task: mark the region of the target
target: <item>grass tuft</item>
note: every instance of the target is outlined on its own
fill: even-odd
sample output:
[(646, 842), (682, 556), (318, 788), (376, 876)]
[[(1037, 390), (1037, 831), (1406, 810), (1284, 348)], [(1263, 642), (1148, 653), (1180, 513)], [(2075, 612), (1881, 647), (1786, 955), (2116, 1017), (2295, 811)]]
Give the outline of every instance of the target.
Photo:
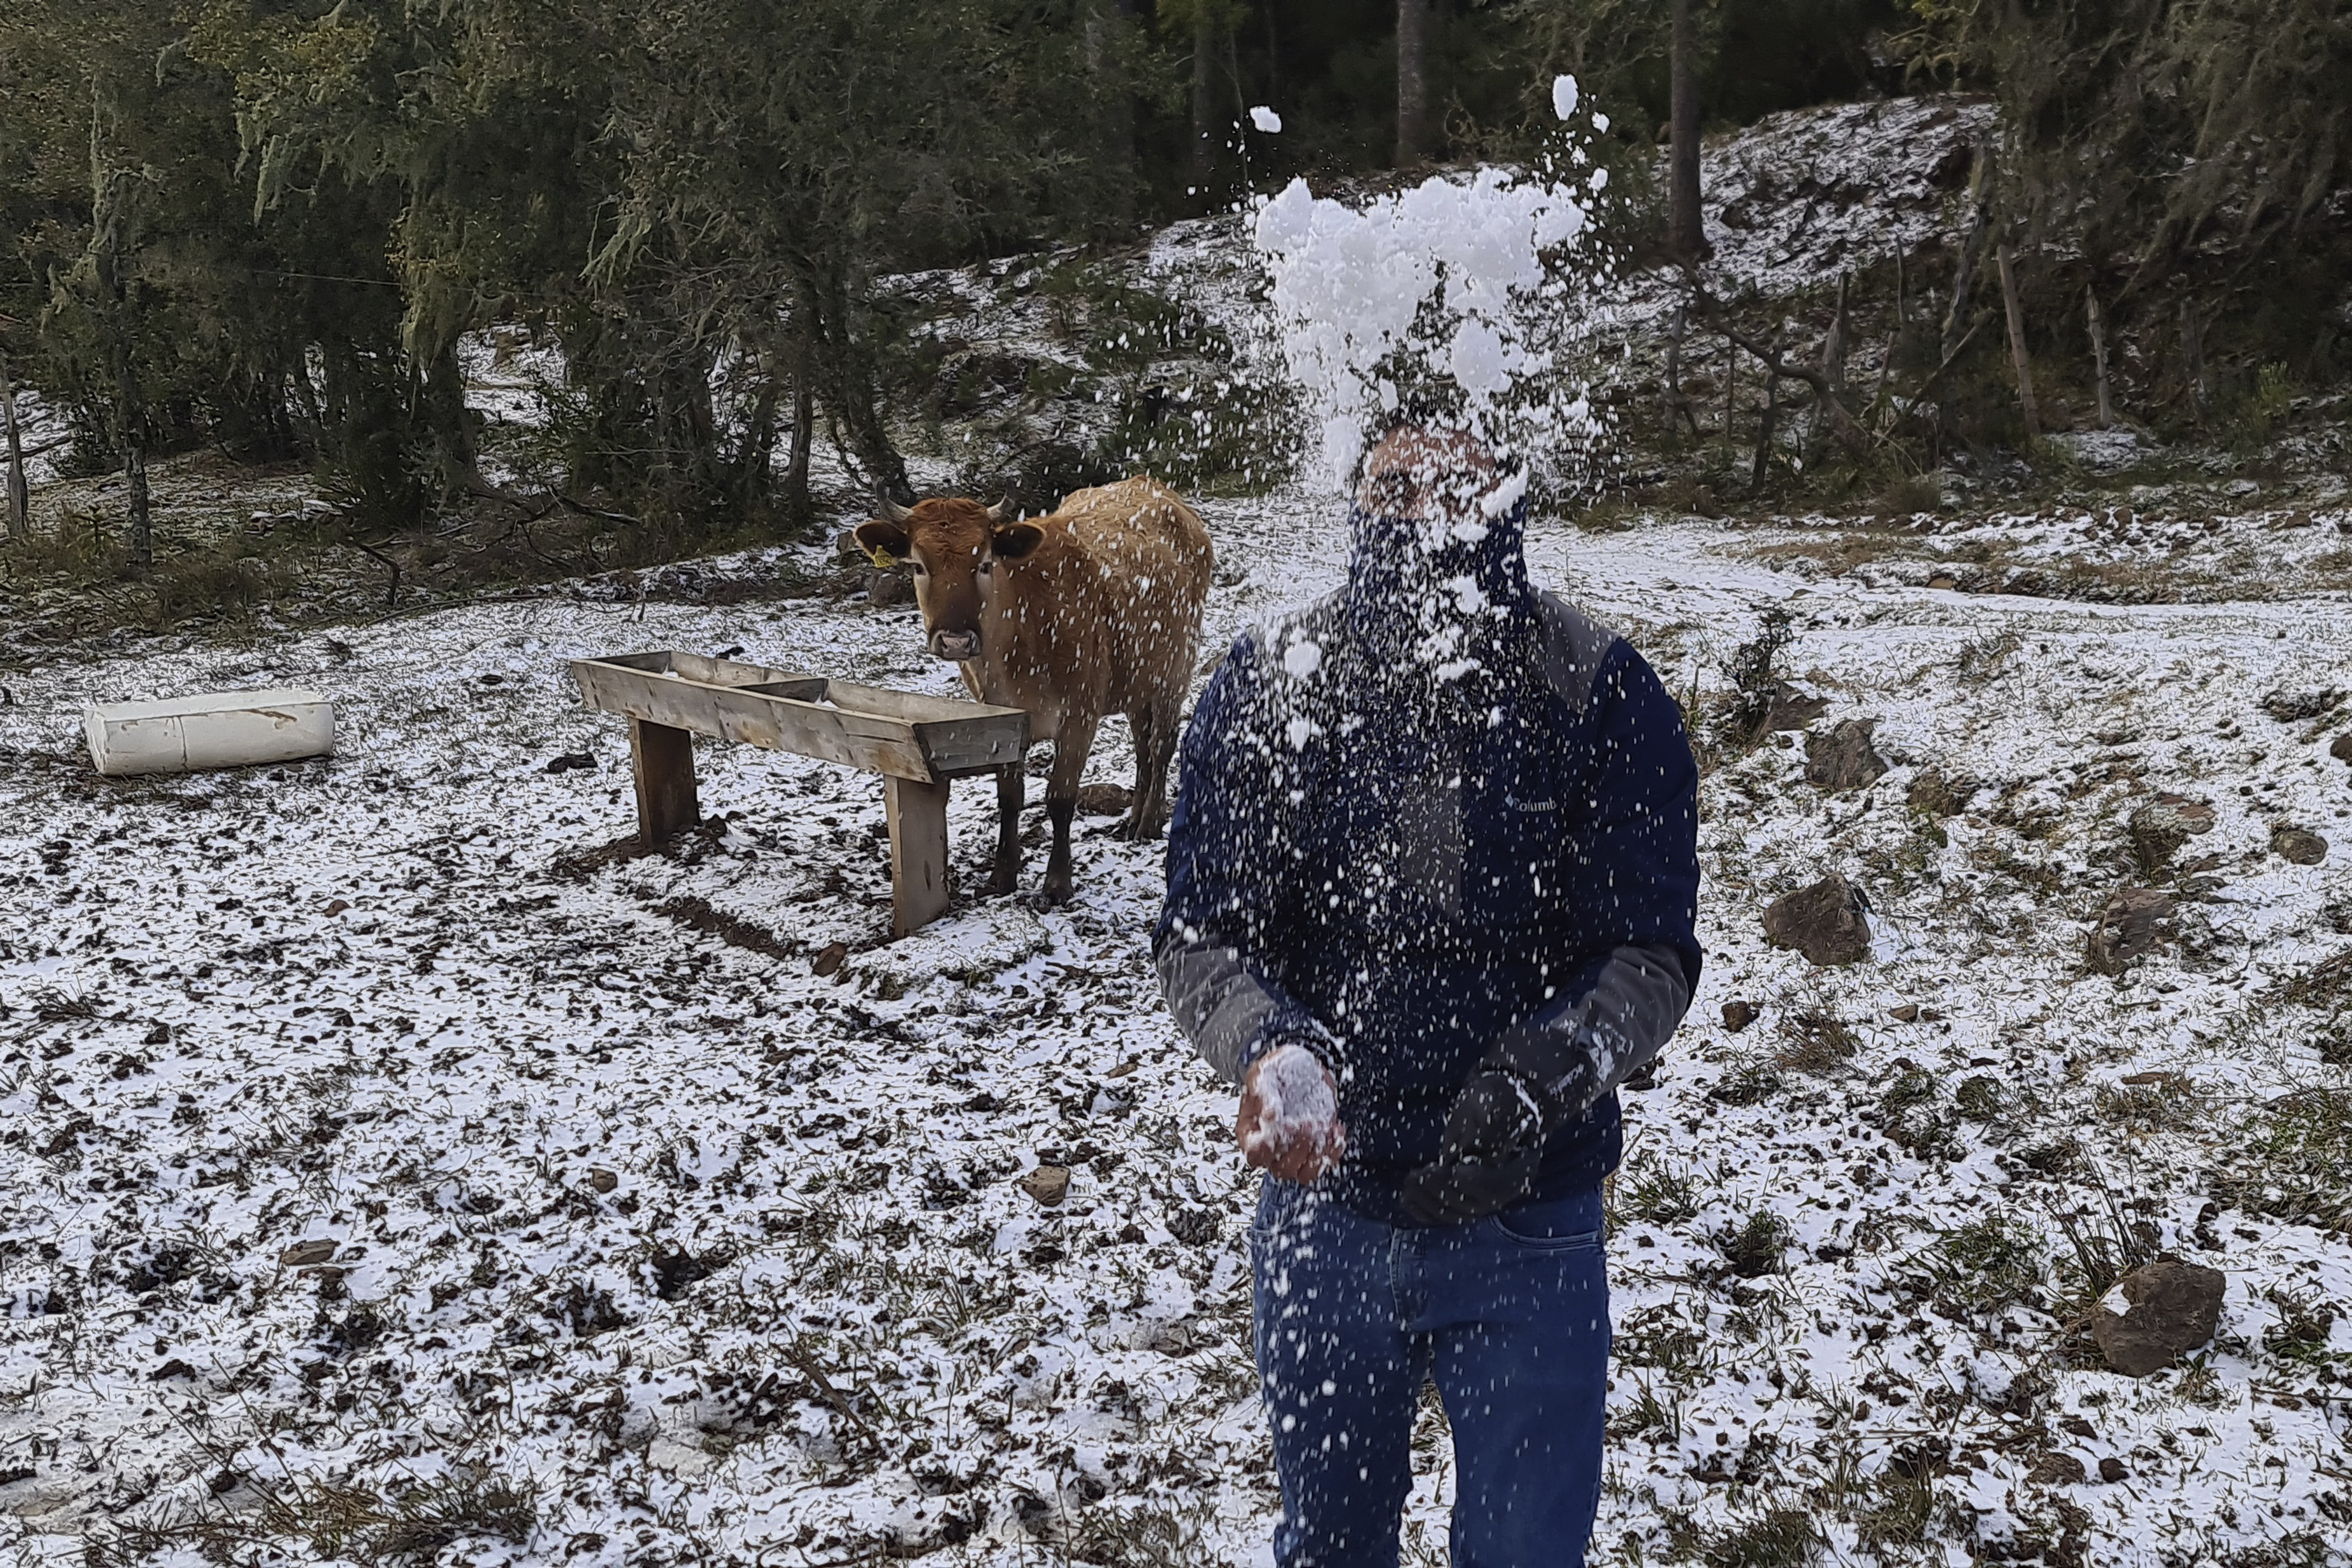
[(1966, 1119), (1976, 1121), (1990, 1121), (1998, 1118), (2004, 1109), (2005, 1094), (2000, 1079), (1986, 1075), (1975, 1075), (1965, 1079), (1958, 1086), (1955, 1098), (1958, 1113)]
[(1922, 1160), (1957, 1153), (1952, 1124), (1939, 1110), (1938, 1081), (1934, 1074), (1916, 1067), (1905, 1067), (1882, 1094), (1876, 1107), (1864, 1117), (1881, 1127), (1888, 1141)]
[(1951, 1306), (1984, 1312), (1997, 1311), (2012, 1304), (2031, 1304), (2040, 1296), (2048, 1263), (2039, 1237), (2022, 1223), (1996, 1214), (1942, 1233), (1916, 1259), (1926, 1268), (1936, 1298)]
[(2280, 1360), (2315, 1367), (2327, 1366), (2350, 1359), (2328, 1349), (2333, 1327), (2339, 1314), (2336, 1305), (2316, 1292), (2303, 1291), (2284, 1286), (2272, 1286), (2263, 1294), (2279, 1311), (2279, 1320), (2265, 1331), (2263, 1342), (2266, 1352)]
[(1782, 690), (1778, 667), (1780, 652), (1792, 638), (1790, 612), (1777, 605), (1765, 609), (1758, 636), (1737, 648), (1724, 669), (1731, 689), (1723, 702), (1712, 731), (1710, 751), (1721, 754), (1738, 754), (1752, 748), (1764, 738), (1774, 704)]
[(1862, 1543), (1874, 1549), (1918, 1545), (1926, 1541), (1935, 1516), (1937, 1498), (1931, 1473), (1923, 1470), (1907, 1474), (1893, 1470), (1876, 1479), (1868, 1501), (1854, 1512), (1853, 1521)]
[(2067, 1276), (2069, 1317), (2086, 1323), (2096, 1303), (2126, 1273), (2153, 1259), (2157, 1252), (2153, 1227), (2133, 1222), (2126, 1214), (2123, 1199), (2112, 1187), (2100, 1186), (2101, 1209), (2095, 1213), (2078, 1211), (2060, 1213), (2053, 1216), (2072, 1253), (2064, 1271)]
[(1803, 1508), (1774, 1508), (1758, 1520), (1710, 1536), (1705, 1542), (1702, 1560), (1707, 1568), (1802, 1568), (1817, 1560), (1827, 1542), (1812, 1513)]
[(1880, 490), (1873, 501), (1873, 513), (1881, 520), (1910, 517), (1916, 514), (1935, 511), (1943, 502), (1940, 477), (1932, 471), (1900, 477), (1892, 480)]
[(2005, 629), (1994, 637), (1970, 641), (1962, 647), (1958, 661), (1958, 676), (1964, 684), (1979, 687), (1998, 676), (2008, 660), (2022, 646), (2015, 631)]
[(1743, 1279), (1757, 1279), (1779, 1270), (1791, 1235), (1786, 1219), (1772, 1211), (1760, 1209), (1751, 1212), (1745, 1220), (1720, 1232), (1715, 1239), (1733, 1273)]
[(1615, 1335), (1612, 1352), (1621, 1364), (1633, 1367), (1654, 1368), (1674, 1381), (1705, 1372), (1707, 1363), (1704, 1313), (1696, 1322), (1676, 1304), (1670, 1302), (1630, 1313)]
[(2276, 1218), (2320, 1226), (2340, 1234), (2352, 1234), (2352, 1090), (2309, 1089), (2273, 1100), (2245, 1129), (2227, 1163), (2214, 1173), (2214, 1193), (2218, 1201)]
[(520, 1545), (527, 1542), (538, 1521), (539, 1498), (530, 1483), (456, 1473), (387, 1494), (356, 1482), (307, 1481), (263, 1486), (263, 1506), (252, 1514), (205, 1513), (164, 1523), (126, 1526), (90, 1546), (86, 1556), (96, 1568), (132, 1564), (166, 1552), (194, 1552), (206, 1561), (278, 1561), (287, 1541), (303, 1540), (318, 1556), (377, 1568), (402, 1568), (439, 1562), (448, 1548), (467, 1540), (496, 1540)]
[(1829, 1011), (1815, 1008), (1790, 1015), (1780, 1027), (1786, 1043), (1775, 1064), (1788, 1069), (1810, 1072), (1828, 1072), (1852, 1058), (1860, 1048), (1860, 1040), (1852, 1028)]
[(1675, 1224), (1694, 1217), (1701, 1209), (1698, 1183), (1689, 1173), (1667, 1169), (1666, 1165), (1643, 1152), (1630, 1160), (1618, 1179), (1616, 1190), (1621, 1213), (1627, 1218), (1661, 1226)]

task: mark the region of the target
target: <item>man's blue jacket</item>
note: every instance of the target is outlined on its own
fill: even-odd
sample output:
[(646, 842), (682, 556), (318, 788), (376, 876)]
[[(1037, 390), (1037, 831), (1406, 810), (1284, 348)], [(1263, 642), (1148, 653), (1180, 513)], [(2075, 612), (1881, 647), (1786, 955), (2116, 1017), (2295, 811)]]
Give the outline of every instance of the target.
[(1313, 1049), (1339, 1076), (1348, 1154), (1323, 1183), (1337, 1198), (1370, 1217), (1405, 1224), (1397, 1194), (1404, 1175), (1436, 1158), (1445, 1114), (1463, 1081), (1499, 1050), (1550, 1063), (1568, 1112), (1548, 1141), (1530, 1198), (1548, 1199), (1598, 1184), (1622, 1151), (1615, 1086), (1657, 1052), (1685, 1012), (1702, 959), (1695, 933), (1696, 771), (1676, 704), (1628, 643), (1528, 582), (1517, 508), (1459, 528), (1354, 512), (1355, 550), (1346, 588), (1239, 638), (1203, 693), (1185, 736), (1155, 960), (1173, 1016), (1205, 1060), (1233, 1082), (1276, 1045)]

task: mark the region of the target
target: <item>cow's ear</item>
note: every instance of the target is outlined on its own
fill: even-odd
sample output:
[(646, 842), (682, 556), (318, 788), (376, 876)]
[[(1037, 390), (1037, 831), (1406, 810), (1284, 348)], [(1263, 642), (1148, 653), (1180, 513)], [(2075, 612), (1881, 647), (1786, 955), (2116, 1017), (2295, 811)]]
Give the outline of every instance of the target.
[(992, 554), (998, 559), (1019, 560), (1032, 552), (1043, 540), (1043, 531), (1036, 525), (1025, 522), (1015, 522), (998, 526), (991, 533)]
[(854, 537), (858, 545), (870, 555), (877, 552), (898, 558), (905, 558), (908, 553), (909, 536), (903, 528), (895, 523), (880, 520), (871, 520), (862, 524), (855, 531)]

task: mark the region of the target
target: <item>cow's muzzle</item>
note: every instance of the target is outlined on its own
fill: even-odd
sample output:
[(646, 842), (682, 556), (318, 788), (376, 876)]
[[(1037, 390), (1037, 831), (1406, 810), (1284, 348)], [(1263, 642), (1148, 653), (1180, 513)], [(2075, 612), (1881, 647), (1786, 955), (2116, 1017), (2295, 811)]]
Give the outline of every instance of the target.
[(957, 662), (967, 661), (978, 657), (981, 640), (978, 631), (958, 631), (938, 630), (931, 633), (929, 641), (929, 651), (936, 658)]

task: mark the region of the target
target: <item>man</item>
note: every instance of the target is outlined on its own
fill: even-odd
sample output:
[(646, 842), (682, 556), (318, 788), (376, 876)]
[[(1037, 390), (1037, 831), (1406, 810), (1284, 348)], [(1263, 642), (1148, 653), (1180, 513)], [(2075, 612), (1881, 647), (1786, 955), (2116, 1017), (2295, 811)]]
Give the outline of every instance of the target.
[(1458, 1479), (1452, 1533), (1454, 1568), (1579, 1568), (1598, 1505), (1609, 1335), (1600, 1184), (1622, 1152), (1615, 1088), (1671, 1037), (1696, 982), (1696, 770), (1675, 704), (1631, 646), (1528, 582), (1522, 550), (1524, 477), (1502, 478), (1476, 441), (1406, 424), (1386, 434), (1367, 458), (1346, 587), (1238, 641), (1202, 696), (1186, 736), (1155, 958), (1171, 1012), (1200, 1054), (1243, 1091), (1235, 1132), (1248, 1163), (1267, 1172), (1252, 1237), (1256, 1351), (1285, 1506), (1274, 1549), (1280, 1568), (1395, 1568), (1419, 1384), (1433, 1376), (1452, 1423)]

